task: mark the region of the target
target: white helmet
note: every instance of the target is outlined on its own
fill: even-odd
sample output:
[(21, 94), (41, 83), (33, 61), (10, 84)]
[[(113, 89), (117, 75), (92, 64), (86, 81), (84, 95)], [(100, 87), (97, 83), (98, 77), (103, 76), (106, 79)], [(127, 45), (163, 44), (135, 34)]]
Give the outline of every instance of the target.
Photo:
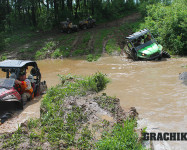
[(16, 79), (16, 74), (14, 73), (13, 72), (10, 76), (11, 79)]
[(34, 81), (34, 77), (32, 75), (28, 75), (28, 78), (32, 84)]

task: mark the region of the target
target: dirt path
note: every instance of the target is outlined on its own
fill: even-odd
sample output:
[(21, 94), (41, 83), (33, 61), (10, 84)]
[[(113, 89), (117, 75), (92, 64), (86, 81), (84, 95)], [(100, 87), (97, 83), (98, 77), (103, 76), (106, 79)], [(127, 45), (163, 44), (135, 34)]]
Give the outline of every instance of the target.
[[(87, 46), (90, 51), (90, 52), (94, 52), (94, 44), (96, 39), (96, 35), (98, 34), (100, 30), (113, 28), (114, 27), (118, 27), (126, 23), (129, 23), (137, 21), (142, 16), (138, 13), (134, 13), (120, 19), (112, 21), (113, 22), (103, 23), (96, 26), (96, 27), (85, 30), (82, 30), (77, 33), (73, 33), (70, 35), (71, 34), (62, 33), (58, 30), (54, 30), (49, 32), (36, 32), (32, 33), (35, 34), (24, 42), (26, 43), (16, 42), (8, 46), (6, 50), (2, 53), (1, 51), (0, 56), (4, 53), (6, 53), (7, 58), (10, 59), (34, 59), (35, 53), (43, 47), (47, 42), (52, 41), (58, 41), (58, 38), (64, 37), (65, 41), (66, 40), (71, 36), (75, 36), (75, 40), (73, 41), (71, 51), (70, 53), (72, 53), (82, 41), (82, 37), (86, 32), (90, 32), (91, 34), (91, 38), (87, 44)], [(109, 37), (104, 37), (106, 38), (101, 40), (103, 40), (103, 46), (104, 46), (102, 51), (105, 52), (106, 41), (107, 41)], [(118, 40), (119, 38), (119, 45), (124, 45), (120, 42), (121, 37), (117, 37)], [(59, 41), (59, 46), (63, 45), (64, 41)], [(129, 33), (129, 31), (126, 32)]]

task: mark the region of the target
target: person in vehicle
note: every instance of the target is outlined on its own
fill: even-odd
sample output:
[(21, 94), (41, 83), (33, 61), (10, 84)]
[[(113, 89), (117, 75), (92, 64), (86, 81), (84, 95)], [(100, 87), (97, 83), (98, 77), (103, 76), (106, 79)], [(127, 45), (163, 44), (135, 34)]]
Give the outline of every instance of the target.
[(141, 38), (139, 38), (134, 42), (134, 46), (136, 47), (140, 45), (141, 45)]
[(71, 28), (72, 27), (72, 23), (69, 18), (66, 19), (68, 27)]
[(147, 37), (146, 37), (144, 42), (146, 43), (147, 42), (151, 40), (151, 34), (148, 34)]
[(91, 21), (92, 20), (92, 16), (90, 14), (87, 20), (87, 21)]
[(33, 98), (34, 98), (33, 89), (31, 85), (31, 83), (29, 79), (26, 79), (26, 73), (25, 71), (21, 71), (18, 78), (20, 80), (15, 80), (15, 85), (17, 88), (17, 89), (21, 96), (23, 101), (23, 105), (25, 105), (27, 101)]
[(12, 73), (9, 78), (12, 79), (16, 79), (17, 78), (15, 73)]

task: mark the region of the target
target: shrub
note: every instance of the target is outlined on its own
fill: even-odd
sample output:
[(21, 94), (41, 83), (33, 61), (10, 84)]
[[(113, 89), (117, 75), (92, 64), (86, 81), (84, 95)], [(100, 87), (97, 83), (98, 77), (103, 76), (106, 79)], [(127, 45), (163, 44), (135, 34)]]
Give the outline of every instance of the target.
[(101, 140), (96, 143), (96, 145), (97, 149), (101, 150), (116, 149), (134, 149), (138, 150), (143, 149), (141, 143), (138, 142), (138, 136), (136, 132), (135, 133), (134, 128), (136, 125), (136, 121), (134, 120), (128, 120), (128, 119), (122, 124), (116, 124), (113, 129), (112, 132), (108, 132), (104, 133)]
[(92, 62), (94, 57), (92, 54), (87, 55), (87, 59), (86, 57), (87, 61)]
[(4, 53), (1, 57), (0, 55), (0, 61), (2, 61), (7, 59), (7, 57)]
[(53, 53), (52, 56), (53, 58), (57, 58), (61, 56), (60, 49), (56, 49)]
[(158, 41), (160, 43), (166, 48), (173, 52), (175, 54), (187, 54), (187, 40), (186, 42), (187, 36), (187, 8), (187, 2), (184, 0), (175, 0), (172, 4), (168, 6), (162, 3), (155, 4), (147, 6), (147, 16), (145, 19), (145, 23), (141, 25), (140, 29), (147, 28), (151, 30), (151, 31)]
[(106, 77), (106, 75), (99, 72), (94, 75), (93, 76), (93, 80), (96, 84), (96, 92), (98, 92), (104, 90), (106, 87), (107, 83), (109, 83), (109, 81)]

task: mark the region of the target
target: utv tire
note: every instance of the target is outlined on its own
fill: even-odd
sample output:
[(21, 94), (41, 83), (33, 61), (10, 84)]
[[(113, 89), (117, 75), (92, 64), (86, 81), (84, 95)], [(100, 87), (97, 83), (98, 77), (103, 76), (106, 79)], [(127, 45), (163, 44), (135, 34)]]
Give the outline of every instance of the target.
[(139, 58), (135, 55), (133, 55), (132, 59), (133, 57), (133, 61), (137, 61), (138, 59)]
[(157, 58), (160, 62), (162, 59), (162, 54), (160, 54), (161, 55)]
[(171, 58), (170, 54), (168, 52), (164, 51), (162, 51), (162, 57), (165, 58)]
[(137, 61), (138, 59), (137, 54), (138, 53), (134, 51), (136, 50), (132, 50), (131, 54), (132, 56), (133, 61)]
[(23, 105), (24, 107), (23, 102), (21, 98), (21, 102), (15, 104), (18, 105), (16, 107), (18, 108), (16, 109), (23, 110)]

